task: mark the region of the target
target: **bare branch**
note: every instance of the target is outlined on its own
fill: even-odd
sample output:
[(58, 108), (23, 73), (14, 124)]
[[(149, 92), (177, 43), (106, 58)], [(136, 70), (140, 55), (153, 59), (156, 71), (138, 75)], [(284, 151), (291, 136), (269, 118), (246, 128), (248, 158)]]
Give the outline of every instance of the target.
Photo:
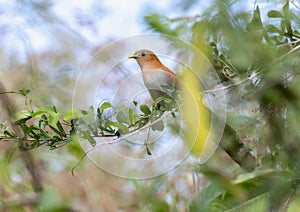
[(171, 19), (171, 21), (195, 21), (193, 20), (203, 17), (200, 15), (197, 15), (193, 16), (184, 16)]
[(295, 0), (288, 0), (298, 9), (300, 9), (300, 6), (297, 5), (294, 1)]

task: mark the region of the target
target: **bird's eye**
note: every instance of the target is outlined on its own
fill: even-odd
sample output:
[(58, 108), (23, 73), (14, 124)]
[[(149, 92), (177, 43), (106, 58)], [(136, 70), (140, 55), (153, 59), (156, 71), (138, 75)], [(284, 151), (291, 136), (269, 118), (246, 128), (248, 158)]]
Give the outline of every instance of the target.
[(142, 51), (141, 56), (146, 56), (146, 54), (147, 53), (143, 52)]

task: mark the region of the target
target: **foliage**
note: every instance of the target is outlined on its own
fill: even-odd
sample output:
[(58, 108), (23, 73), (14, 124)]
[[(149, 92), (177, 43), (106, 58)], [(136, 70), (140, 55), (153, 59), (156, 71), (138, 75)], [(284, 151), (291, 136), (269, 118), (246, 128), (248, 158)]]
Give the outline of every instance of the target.
[[(299, 67), (300, 27), (299, 11), (291, 9), (291, 1), (285, 1), (280, 9), (269, 10), (264, 17), (257, 5), (252, 14), (233, 10), (234, 4), (239, 1), (225, 1), (217, 1), (200, 16), (169, 19), (162, 15), (160, 20), (158, 14), (149, 15), (144, 19), (152, 30), (185, 39), (188, 35), (191, 42), (203, 52), (211, 62), (223, 83), (224, 87), (219, 90), (226, 90), (228, 102), (227, 112), (228, 116), (227, 124), (236, 131), (238, 143), (242, 144), (242, 148), (234, 148), (238, 155), (248, 152), (255, 158), (255, 169), (250, 172), (250, 178), (245, 178), (241, 175), (236, 175), (232, 178), (242, 179), (238, 183), (219, 173), (225, 172), (222, 167), (197, 169), (197, 172), (201, 173), (210, 179), (210, 183), (195, 197), (190, 206), (191, 211), (238, 211), (242, 210), (250, 211), (255, 210), (264, 211), (268, 209), (276, 210), (286, 210), (296, 193), (299, 175), (299, 132), (296, 128), (299, 124)], [(235, 138), (228, 136), (225, 131), (224, 139), (220, 143), (234, 143)], [(168, 26), (167, 30), (161, 30), (161, 22)], [(206, 90), (206, 93), (218, 92), (218, 89)], [(183, 31), (177, 30), (186, 27)]]
[[(220, 146), (229, 154), (229, 158), (217, 152), (211, 161), (204, 165), (194, 164), (179, 170), (180, 174), (175, 173), (148, 181), (131, 181), (138, 196), (136, 204), (130, 205), (133, 209), (148, 211), (188, 210), (193, 211), (269, 211), (287, 210), (289, 206), (298, 205), (299, 197), (297, 190), (299, 183), (299, 163), (300, 159), (299, 132), (299, 79), (300, 17), (299, 10), (292, 9), (293, 1), (284, 0), (280, 9), (275, 7), (264, 14), (258, 5), (251, 13), (234, 9), (235, 4), (243, 1), (217, 0), (200, 15), (189, 17), (185, 16), (172, 19), (164, 15), (155, 13), (145, 16), (144, 20), (151, 30), (162, 34), (175, 36), (190, 42), (204, 53), (211, 63), (221, 79), (223, 86), (220, 90), (225, 91), (229, 106), (222, 111), (228, 114), (227, 127), (234, 130), (225, 130)], [(166, 114), (175, 116), (178, 108), (174, 101), (179, 95), (176, 91), (158, 99), (150, 106), (133, 101), (132, 107), (121, 105), (115, 106), (108, 102), (104, 102), (97, 108), (91, 107), (86, 109), (72, 108), (66, 111), (50, 104), (35, 105), (29, 88), (22, 88), (17, 91), (0, 93), (0, 95), (18, 94), (24, 97), (24, 108), (17, 111), (12, 119), (13, 128), (6, 122), (0, 123), (0, 142), (15, 142), (23, 153), (46, 145), (52, 150), (57, 149), (67, 144), (77, 156), (82, 154), (77, 143), (82, 139), (87, 139), (92, 146), (97, 145), (96, 137), (122, 137), (146, 128), (161, 131), (165, 128), (162, 120)], [(48, 188), (43, 193), (40, 200), (32, 204), (42, 210), (64, 210), (66, 206), (62, 202), (53, 207), (59, 201), (56, 189)], [(176, 174), (182, 175), (192, 173), (193, 185), (184, 190), (196, 190), (190, 199), (178, 190), (183, 185), (178, 183)], [(13, 153), (9, 152), (0, 160), (1, 174), (1, 182), (10, 183), (9, 165), (16, 166), (14, 162), (10, 162)], [(7, 201), (1, 197), (0, 206), (5, 205), (10, 208), (19, 208), (15, 201)], [(198, 1), (190, 1), (182, 6), (186, 9), (191, 8)], [(200, 94), (215, 94), (219, 89), (211, 88)], [(230, 166), (222, 165), (227, 159), (231, 162)], [(22, 190), (30, 193), (31, 189), (27, 187)], [(147, 152), (150, 156), (151, 152), (145, 142)], [(43, 10), (47, 10), (51, 6), (47, 5)], [(237, 169), (233, 161), (240, 165)], [(251, 163), (249, 170), (245, 164)], [(16, 129), (21, 129), (21, 136)], [(165, 85), (165, 89), (173, 89)], [(53, 202), (47, 201), (54, 197)], [(203, 181), (202, 187), (198, 184)], [(5, 160), (9, 163), (1, 163)]]
[[(167, 111), (174, 116), (178, 106), (176, 102), (179, 97), (179, 91), (165, 84), (164, 89), (171, 90), (171, 96), (167, 95), (157, 98), (153, 103), (152, 108), (145, 104), (140, 105), (135, 100), (133, 103), (134, 107), (127, 107), (123, 105), (113, 106), (108, 102), (104, 102), (95, 110), (92, 105), (87, 110), (79, 109), (70, 109), (63, 115), (62, 110), (57, 110), (55, 106), (42, 106), (34, 109), (33, 105), (28, 105), (26, 109), (19, 110), (14, 114), (13, 121), (14, 126), (20, 127), (24, 136), (19, 138), (14, 131), (9, 130), (5, 124), (1, 124), (1, 131), (0, 140), (7, 141), (20, 141), (19, 149), (23, 151), (37, 148), (43, 145), (49, 146), (50, 150), (53, 150), (71, 142), (77, 142), (82, 139), (87, 139), (92, 146), (96, 145), (95, 137), (119, 137), (125, 134), (129, 134), (139, 130), (147, 125), (153, 130), (163, 131), (164, 127), (162, 119), (162, 115)], [(22, 88), (17, 92), (13, 92), (25, 96), (25, 102), (32, 102), (28, 96), (30, 90)], [(151, 154), (149, 150), (147, 149), (148, 153)]]

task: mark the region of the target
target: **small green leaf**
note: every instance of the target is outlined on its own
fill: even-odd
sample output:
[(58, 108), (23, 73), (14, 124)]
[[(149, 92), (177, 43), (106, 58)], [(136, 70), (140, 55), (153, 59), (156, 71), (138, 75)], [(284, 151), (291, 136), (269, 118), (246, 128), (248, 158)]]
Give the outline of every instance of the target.
[(27, 89), (23, 87), (21, 88), (17, 91), (21, 94), (25, 96), (29, 93), (30, 93), (30, 89)]
[(168, 104), (170, 104), (174, 102), (174, 101), (170, 96), (166, 95), (164, 97), (164, 102)]
[(34, 117), (41, 114), (45, 114), (54, 115), (52, 114), (56, 113), (54, 109), (54, 107), (50, 106), (43, 106), (37, 109), (37, 110), (32, 113), (32, 117)]
[(92, 107), (90, 107), (87, 112), (86, 110), (84, 116), (81, 117), (83, 121), (87, 123), (91, 123), (95, 121), (95, 115), (94, 108)]
[(246, 28), (247, 28), (247, 31), (255, 31), (260, 30), (264, 27), (263, 26), (260, 14), (260, 10), (258, 6), (257, 6), (253, 14), (253, 16), (250, 23), (248, 24)]
[(81, 118), (83, 115), (81, 110), (77, 109), (71, 109), (67, 111), (64, 116), (64, 120), (68, 120), (76, 118)]
[(65, 130), (62, 125), (60, 121), (58, 121), (56, 125), (58, 130), (60, 131), (60, 135), (65, 137), (66, 135), (67, 137)]
[(289, 1), (286, 1), (286, 3), (282, 8), (283, 11), (285, 15), (288, 15), (290, 12), (289, 5)]
[(70, 153), (78, 158), (80, 158), (84, 153), (80, 145), (79, 139), (77, 135), (75, 133), (71, 133), (71, 142), (67, 145), (67, 149), (69, 153)]
[(157, 130), (158, 131), (163, 131), (164, 127), (164, 125), (162, 120), (160, 120), (160, 121), (152, 125), (151, 127), (153, 131)]
[(119, 130), (121, 134), (124, 134), (129, 133), (129, 128), (123, 124), (121, 123), (116, 122), (115, 125), (118, 129), (118, 132)]
[(15, 124), (19, 124), (20, 121), (25, 120), (26, 120), (32, 117), (32, 112), (28, 110), (20, 110), (16, 112), (13, 118), (14, 125)]
[(271, 24), (266, 26), (266, 31), (270, 33), (280, 33), (281, 32), (280, 29), (279, 29), (273, 25)]
[(243, 182), (251, 180), (254, 180), (259, 177), (269, 176), (274, 175), (280, 173), (280, 171), (273, 169), (268, 169), (264, 170), (260, 170), (254, 171), (250, 173), (246, 173), (244, 174), (238, 175), (236, 179), (232, 181), (235, 184), (243, 183)]
[(81, 131), (83, 135), (84, 138), (87, 139), (90, 144), (94, 147), (96, 145), (96, 141), (91, 135), (90, 131), (86, 130), (87, 131)]
[(62, 114), (62, 111), (61, 110), (57, 112), (50, 115), (49, 118), (49, 123), (54, 126), (57, 125), (58, 122)]
[(43, 106), (39, 108), (34, 112), (32, 113), (32, 117), (36, 117), (37, 116), (43, 114), (44, 118), (48, 116), (45, 116), (46, 113), (49, 117), (49, 123), (52, 125), (56, 125), (58, 121), (59, 120), (62, 113), (62, 111), (61, 110), (57, 112), (55, 107), (53, 106)]
[(125, 111), (122, 111), (118, 112), (118, 113), (116, 117), (117, 121), (121, 123), (131, 124), (129, 122), (127, 113), (123, 112)]
[(145, 114), (147, 115), (151, 114), (151, 110), (150, 109), (147, 105), (144, 104), (140, 106), (140, 110)]
[(128, 116), (130, 124), (134, 125), (133, 124), (135, 123), (134, 112), (132, 108), (128, 108)]
[(112, 107), (110, 103), (108, 102), (104, 102), (104, 104), (103, 102), (99, 108), (99, 110), (103, 110), (102, 111), (108, 108), (111, 108)]
[(215, 47), (217, 46), (215, 42), (210, 42), (210, 46)]
[(268, 15), (269, 18), (283, 18), (284, 17), (279, 11), (275, 10), (270, 10), (267, 15)]
[(52, 129), (50, 130), (53, 130), (56, 134), (60, 135), (62, 133), (60, 131), (53, 126), (51, 125), (48, 126)]
[(6, 136), (15, 138), (16, 136), (17, 135), (7, 130), (4, 130), (3, 134)]

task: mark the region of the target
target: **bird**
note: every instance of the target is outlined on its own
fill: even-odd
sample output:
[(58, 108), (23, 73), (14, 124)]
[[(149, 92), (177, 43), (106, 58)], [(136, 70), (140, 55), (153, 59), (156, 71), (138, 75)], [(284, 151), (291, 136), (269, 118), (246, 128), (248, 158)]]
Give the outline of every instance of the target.
[[(178, 89), (179, 82), (178, 78), (174, 72), (173, 72), (161, 62), (157, 56), (152, 50), (144, 49), (138, 50), (132, 55), (127, 58), (131, 59), (135, 59), (140, 67), (142, 74), (144, 84), (154, 102), (155, 109), (154, 118), (159, 118), (163, 113), (165, 111), (171, 110), (174, 106), (174, 98), (170, 96), (172, 96), (172, 92)], [(162, 131), (164, 127), (162, 121), (161, 121), (151, 126), (152, 130)], [(148, 146), (148, 139), (146, 139), (145, 144), (148, 155), (152, 155), (152, 154)], [(171, 97), (168, 102), (165, 100), (167, 97)], [(167, 89), (163, 86), (167, 86), (172, 89)], [(174, 113), (171, 114), (175, 117)]]
[(149, 92), (150, 95), (154, 101), (163, 96), (171, 94), (171, 91), (163, 88), (164, 85), (168, 85), (173, 87), (176, 91), (179, 87), (179, 81), (177, 75), (162, 63), (154, 52), (150, 50), (145, 49), (138, 50), (132, 55), (127, 58), (131, 59), (135, 59), (140, 67), (142, 73), (144, 84)]

